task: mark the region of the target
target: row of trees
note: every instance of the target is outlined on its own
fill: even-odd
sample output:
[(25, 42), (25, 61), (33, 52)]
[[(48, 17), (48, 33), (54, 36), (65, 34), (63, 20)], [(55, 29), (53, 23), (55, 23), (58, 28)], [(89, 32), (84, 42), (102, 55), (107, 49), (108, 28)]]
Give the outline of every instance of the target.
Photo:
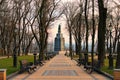
[[(120, 67), (119, 60), (120, 55), (119, 46), (120, 26), (120, 9), (119, 4), (113, 0), (110, 1), (106, 0), (80, 0), (69, 2), (63, 3), (62, 9), (60, 6), (60, 0), (1, 0), (0, 3), (0, 46), (1, 54), (10, 56), (9, 55), (11, 54), (15, 56), (20, 55), (22, 50), (22, 53), (27, 55), (29, 51), (33, 41), (34, 40), (36, 41), (39, 49), (39, 58), (43, 60), (44, 54), (44, 52), (47, 46), (48, 33), (47, 31), (54, 20), (55, 20), (60, 17), (61, 13), (65, 15), (68, 28), (70, 43), (70, 47), (69, 45), (71, 60), (72, 58), (72, 38), (73, 36), (76, 44), (76, 53), (79, 54), (79, 58), (81, 58), (81, 53), (83, 44), (84, 44), (84, 48), (86, 64), (88, 61), (88, 53), (89, 39), (91, 36), (92, 42), (92, 46), (91, 53), (92, 55), (93, 56), (95, 46), (95, 43), (98, 43), (97, 48), (99, 64), (99, 68), (100, 67), (105, 64), (104, 63), (104, 59), (106, 51), (110, 50), (111, 52), (111, 47), (113, 48), (113, 52), (118, 54), (117, 55), (117, 62), (116, 67)], [(110, 6), (109, 4), (113, 4), (115, 6)], [(110, 27), (112, 27), (112, 30), (110, 30)], [(94, 36), (98, 36), (97, 38)], [(92, 58), (92, 62), (93, 61), (93, 57)]]
[[(91, 52), (90, 50), (92, 57), (92, 62), (94, 61), (94, 57), (93, 59), (94, 53), (96, 51), (98, 54), (98, 66), (99, 68), (104, 65), (104, 60), (106, 53), (109, 53), (110, 51), (117, 54), (117, 58), (116, 67), (119, 68), (120, 68), (119, 60), (120, 54), (119, 49), (120, 49), (119, 45), (120, 27), (120, 8), (118, 3), (113, 0), (110, 1), (106, 0), (78, 0), (77, 4), (75, 0), (75, 2), (67, 2), (63, 4), (64, 10), (64, 15), (65, 15), (68, 28), (69, 36), (69, 41), (70, 47), (69, 45), (71, 60), (72, 58), (72, 36), (73, 36), (75, 41), (76, 47), (76, 54), (80, 55), (79, 56), (80, 59), (81, 57), (81, 50), (82, 52), (84, 48), (84, 50), (86, 63), (88, 62), (88, 56), (89, 50), (88, 52), (89, 43), (91, 42)], [(113, 54), (109, 56), (109, 58), (113, 58)], [(109, 62), (113, 62), (113, 59), (109, 59)], [(97, 50), (95, 50), (95, 45), (97, 44)], [(113, 6), (109, 5), (112, 4), (113, 4)], [(113, 66), (110, 67), (113, 68)], [(110, 34), (111, 32), (111, 36)], [(91, 40), (90, 39), (91, 37)]]
[[(0, 50), (1, 50), (0, 54), (3, 55), (8, 55), (8, 57), (14, 55), (13, 59), (14, 58), (18, 55), (18, 57), (21, 53), (27, 55), (33, 42), (37, 42), (37, 43), (39, 50), (39, 58), (42, 58), (43, 60), (43, 55), (45, 50), (47, 46), (47, 42), (48, 34), (47, 29), (48, 31), (49, 27), (55, 19), (57, 19), (62, 13), (61, 8), (60, 10), (59, 4), (60, 0), (1, 0), (0, 3)], [(59, 11), (58, 9), (59, 6)]]

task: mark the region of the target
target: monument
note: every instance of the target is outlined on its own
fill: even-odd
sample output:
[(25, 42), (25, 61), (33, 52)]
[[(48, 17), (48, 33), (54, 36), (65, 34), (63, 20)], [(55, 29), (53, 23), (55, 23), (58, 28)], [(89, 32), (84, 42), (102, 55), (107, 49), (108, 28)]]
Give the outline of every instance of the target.
[(58, 33), (56, 35), (54, 42), (54, 51), (64, 51), (65, 49), (65, 41), (62, 33), (61, 32), (61, 25), (59, 25), (58, 28)]

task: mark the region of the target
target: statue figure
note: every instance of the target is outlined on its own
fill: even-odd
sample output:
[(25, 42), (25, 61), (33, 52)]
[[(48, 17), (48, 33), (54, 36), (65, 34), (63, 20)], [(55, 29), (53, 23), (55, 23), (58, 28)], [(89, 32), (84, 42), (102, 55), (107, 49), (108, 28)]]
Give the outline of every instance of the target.
[(61, 33), (61, 25), (59, 23), (58, 29), (58, 33)]

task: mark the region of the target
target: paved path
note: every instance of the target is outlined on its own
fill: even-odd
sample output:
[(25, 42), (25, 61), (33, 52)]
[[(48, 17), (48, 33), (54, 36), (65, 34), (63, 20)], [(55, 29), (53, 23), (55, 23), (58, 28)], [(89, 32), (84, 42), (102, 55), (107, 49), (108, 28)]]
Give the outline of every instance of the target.
[(91, 74), (86, 73), (86, 71), (83, 71), (85, 70), (81, 67), (76, 66), (76, 62), (65, 56), (64, 55), (63, 53), (65, 52), (60, 52), (60, 54), (56, 56), (45, 64), (44, 66), (39, 68), (37, 71), (32, 74), (24, 73), (14, 77), (15, 78), (9, 79), (12, 80), (111, 80), (109, 79), (108, 79), (105, 77), (94, 72)]

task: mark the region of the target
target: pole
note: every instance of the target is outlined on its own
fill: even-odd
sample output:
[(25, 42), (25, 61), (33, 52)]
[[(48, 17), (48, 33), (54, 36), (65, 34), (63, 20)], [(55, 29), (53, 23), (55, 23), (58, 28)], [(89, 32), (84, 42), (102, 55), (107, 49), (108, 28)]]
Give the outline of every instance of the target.
[(92, 18), (93, 26), (92, 24), (93, 28), (92, 41), (92, 50), (91, 54), (92, 62), (92, 71), (94, 68), (94, 44), (95, 32), (95, 26), (94, 13), (94, 0), (92, 0)]
[(38, 54), (34, 53), (34, 65), (36, 65), (36, 55)]
[(14, 51), (13, 56), (13, 67), (17, 67), (17, 61), (16, 48), (16, 32), (14, 30), (14, 48), (13, 53)]

